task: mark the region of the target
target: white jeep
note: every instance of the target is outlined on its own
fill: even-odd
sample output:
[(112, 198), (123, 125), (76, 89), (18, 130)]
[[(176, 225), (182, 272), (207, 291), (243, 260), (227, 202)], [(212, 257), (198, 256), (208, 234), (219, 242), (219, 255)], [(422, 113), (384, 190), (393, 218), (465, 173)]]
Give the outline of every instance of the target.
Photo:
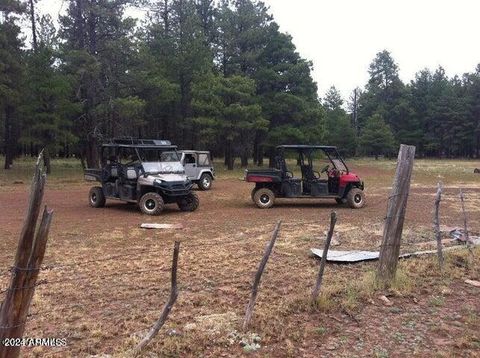
[(185, 173), (190, 180), (194, 183), (196, 183), (201, 190), (207, 190), (211, 189), (213, 180), (215, 179), (215, 172), (209, 151), (180, 150), (179, 153), (181, 156), (181, 162), (185, 169)]

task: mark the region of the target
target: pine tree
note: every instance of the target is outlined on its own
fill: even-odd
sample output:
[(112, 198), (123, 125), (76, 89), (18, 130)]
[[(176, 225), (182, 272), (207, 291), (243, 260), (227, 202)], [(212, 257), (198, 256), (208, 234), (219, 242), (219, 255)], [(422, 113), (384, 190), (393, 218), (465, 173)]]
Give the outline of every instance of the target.
[[(102, 138), (124, 133), (116, 133), (117, 124), (121, 122), (122, 114), (117, 110), (136, 111), (143, 106), (142, 101), (131, 96), (131, 81), (129, 72), (134, 54), (133, 35), (135, 20), (124, 17), (124, 11), (130, 0), (109, 1), (105, 0), (70, 0), (67, 15), (60, 17), (61, 27), (63, 71), (69, 76), (73, 85), (72, 102), (82, 105), (81, 114), (74, 118), (75, 133), (80, 137), (81, 156), (86, 159), (88, 166), (93, 167), (98, 166), (98, 154), (97, 147)], [(139, 125), (135, 128), (129, 128), (128, 133), (138, 129)], [(133, 108), (126, 108), (125, 104), (131, 104)], [(131, 124), (139, 124), (136, 120)], [(120, 100), (124, 105), (118, 105)]]
[(164, 88), (158, 88), (159, 100), (165, 104), (163, 115), (156, 116), (150, 111), (157, 112), (154, 107), (147, 107), (147, 116), (154, 129), (158, 128), (162, 135), (176, 142), (189, 147), (195, 147), (197, 140), (197, 131), (192, 120), (192, 86), (197, 75), (208, 71), (212, 68), (212, 54), (204, 27), (206, 19), (200, 20), (198, 6), (208, 12), (203, 5), (191, 0), (164, 0), (157, 4), (157, 15), (151, 19), (146, 29), (147, 53), (146, 58), (150, 58), (149, 63), (153, 72)]
[(465, 75), (465, 84), (467, 100), (467, 108), (468, 112), (467, 116), (470, 127), (471, 125), (472, 131), (470, 134), (473, 144), (472, 153), (472, 157), (474, 153), (476, 158), (480, 158), (480, 63), (473, 73)]
[[(227, 78), (211, 74), (198, 81), (194, 87), (194, 107), (196, 115), (196, 121), (203, 129), (203, 135), (210, 143), (215, 142), (221, 142), (225, 144), (227, 160), (227, 168), (232, 171), (234, 163), (235, 156), (239, 155), (243, 158), (248, 158), (251, 143), (256, 132), (267, 130), (268, 122), (262, 118), (260, 106), (256, 103), (255, 94), (255, 82), (247, 77), (236, 75)], [(248, 165), (243, 161), (241, 165)]]
[(359, 143), (363, 152), (369, 155), (374, 155), (376, 160), (380, 154), (389, 155), (394, 149), (395, 141), (391, 130), (380, 115), (376, 114), (368, 118), (362, 131), (362, 134), (359, 140)]
[(0, 6), (0, 122), (3, 122), (3, 129), (4, 149), (5, 159), (4, 168), (9, 170), (13, 163), (13, 159), (16, 150), (19, 133), (20, 124), (17, 114), (18, 108), (21, 102), (23, 74), (24, 70), (21, 34), (20, 28), (17, 24), (18, 16), (22, 14), (25, 10), (21, 3), (15, 0), (9, 0), (4, 2)]
[(343, 155), (354, 155), (356, 147), (356, 138), (354, 129), (351, 125), (350, 119), (343, 107), (344, 102), (340, 94), (336, 88), (333, 85), (327, 92), (323, 102), (323, 106), (325, 109), (325, 128), (326, 132), (325, 139), (325, 144), (337, 146), (339, 151)]
[(404, 110), (404, 104), (403, 100), (405, 94), (404, 85), (400, 79), (398, 73), (398, 66), (388, 51), (385, 50), (378, 53), (370, 65), (369, 72), (370, 77), (365, 90), (359, 100), (359, 117), (360, 127), (370, 117), (376, 113), (383, 117), (395, 133), (399, 131), (408, 115)]
[(269, 147), (270, 164), (273, 164), (274, 146), (281, 144), (308, 143), (320, 143), (324, 136), (324, 113), (317, 96), (317, 87), (311, 76), (312, 64), (304, 59), (298, 54), (290, 36), (280, 32), (277, 23), (272, 23), (269, 27), (268, 40), (259, 58), (259, 65), (254, 77), (257, 84), (257, 93), (260, 99), (264, 118), (270, 122), (268, 135), (263, 142)]

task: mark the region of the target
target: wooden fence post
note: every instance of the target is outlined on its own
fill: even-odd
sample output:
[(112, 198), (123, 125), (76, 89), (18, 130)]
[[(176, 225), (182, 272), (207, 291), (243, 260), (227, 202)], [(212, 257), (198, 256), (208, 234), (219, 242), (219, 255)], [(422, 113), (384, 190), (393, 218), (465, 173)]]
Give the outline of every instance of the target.
[(159, 318), (144, 338), (140, 342), (135, 349), (134, 354), (138, 355), (158, 333), (159, 331), (166, 321), (171, 310), (178, 296), (177, 281), (177, 272), (180, 242), (175, 241), (173, 255), (171, 274), (171, 289), (169, 298), (163, 309), (163, 310)]
[(271, 253), (279, 232), (281, 221), (278, 221), (277, 223), (271, 240), (266, 248), (265, 252), (258, 269), (256, 273), (249, 303), (246, 310), (243, 326), (243, 329), (246, 330), (247, 329), (253, 314), (254, 308), (256, 302), (256, 298), (258, 293), (258, 288), (260, 281), (262, 275), (268, 260)]
[(468, 228), (467, 217), (464, 200), (464, 195), (462, 189), (460, 189), (460, 194), (461, 204), (463, 216), (464, 228), (464, 232), (467, 246), (471, 247), (469, 246), (473, 243), (472, 242), (470, 239)]
[(442, 246), (440, 228), (439, 210), (441, 199), (442, 192), (442, 188), (440, 183), (439, 181), (437, 191), (435, 199), (435, 203), (434, 224), (434, 229), (437, 245), (437, 253), (440, 269), (443, 269), (443, 265), (444, 261)]
[[(22, 338), (31, 300), (33, 296), (44, 255), (53, 212), (45, 207), (39, 228), (35, 235), (36, 224), (41, 208), (46, 178), (41, 169), (40, 164), (42, 157), (41, 152), (36, 164), (35, 172), (31, 188), (29, 204), (18, 246), (9, 286), (3, 303), (0, 308), (0, 342), (7, 338)], [(0, 358), (18, 357), (20, 352), (20, 346), (6, 346), (0, 343)]]
[(320, 291), (323, 278), (324, 268), (325, 268), (328, 251), (330, 246), (334, 231), (335, 224), (337, 219), (336, 212), (332, 212), (331, 215), (330, 227), (323, 250), (321, 262), (315, 286), (312, 292), (312, 300), (314, 303), (317, 301)]
[(415, 146), (410, 146), (401, 144), (398, 155), (396, 172), (391, 195), (388, 202), (387, 216), (386, 216), (382, 242), (376, 279), (380, 287), (388, 287), (395, 277), (400, 249), (404, 220), (410, 187), (411, 175), (412, 175), (415, 153)]

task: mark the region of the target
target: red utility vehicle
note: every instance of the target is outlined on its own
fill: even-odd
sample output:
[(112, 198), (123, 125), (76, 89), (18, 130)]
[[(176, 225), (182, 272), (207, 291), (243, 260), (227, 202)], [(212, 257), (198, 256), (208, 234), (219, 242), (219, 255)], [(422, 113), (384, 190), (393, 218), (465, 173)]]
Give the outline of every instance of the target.
[[(252, 199), (259, 208), (269, 208), (273, 206), (276, 198), (318, 198), (335, 199), (338, 204), (346, 203), (353, 208), (362, 208), (365, 204), (364, 183), (357, 175), (351, 172), (334, 146), (306, 145), (284, 145), (276, 147), (275, 167), (266, 169), (251, 169), (245, 171), (245, 181), (255, 183), (255, 187), (252, 192)], [(292, 151), (297, 160), (297, 165), (300, 166), (301, 177), (294, 177), (293, 172), (288, 169), (285, 158), (291, 156)], [(325, 161), (321, 168), (316, 168), (318, 162)]]

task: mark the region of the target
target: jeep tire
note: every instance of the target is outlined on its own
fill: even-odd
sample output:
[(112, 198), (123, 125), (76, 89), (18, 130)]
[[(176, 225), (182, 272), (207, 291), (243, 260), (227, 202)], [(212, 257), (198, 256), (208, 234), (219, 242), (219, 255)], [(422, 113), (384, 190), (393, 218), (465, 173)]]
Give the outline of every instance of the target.
[(179, 209), (182, 211), (188, 212), (192, 212), (196, 210), (199, 206), (199, 200), (198, 196), (194, 193), (191, 193), (187, 195), (178, 200), (177, 204), (178, 204)]
[(153, 192), (148, 192), (142, 196), (139, 202), (139, 206), (142, 213), (149, 215), (159, 215), (163, 211), (164, 207), (164, 202), (162, 197), (160, 194)]
[(91, 207), (97, 208), (104, 207), (106, 202), (106, 199), (104, 195), (103, 190), (101, 187), (95, 186), (90, 189), (89, 196), (89, 203)]
[(357, 188), (353, 188), (348, 192), (347, 197), (347, 201), (348, 205), (352, 208), (358, 209), (363, 207), (365, 205), (366, 201), (365, 195), (363, 191), (361, 189)]
[(211, 175), (207, 174), (208, 173), (203, 173), (200, 178), (198, 182), (198, 186), (201, 190), (205, 191), (210, 189), (212, 185), (212, 179)]
[(265, 209), (272, 207), (274, 205), (275, 197), (275, 196), (272, 190), (265, 188), (261, 188), (256, 191), (253, 196), (254, 201), (258, 208)]

